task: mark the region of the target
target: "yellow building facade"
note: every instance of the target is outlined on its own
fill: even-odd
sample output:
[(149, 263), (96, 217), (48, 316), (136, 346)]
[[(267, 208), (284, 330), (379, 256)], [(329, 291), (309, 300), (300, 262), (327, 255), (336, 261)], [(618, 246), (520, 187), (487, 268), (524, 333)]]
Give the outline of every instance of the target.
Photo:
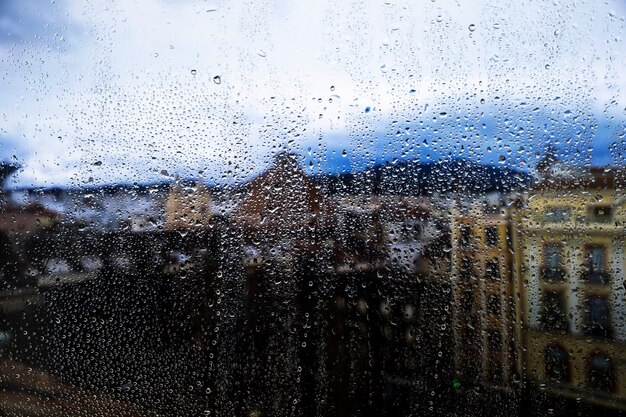
[(565, 178), (546, 178), (530, 192), (513, 215), (514, 268), (516, 291), (519, 300), (515, 305), (519, 344), (517, 349), (518, 371), (533, 384), (549, 393), (607, 407), (626, 409), (626, 290), (624, 278), (625, 245), (623, 193), (619, 184), (622, 173), (609, 170), (594, 169), (575, 173)]
[(195, 182), (177, 182), (172, 185), (166, 200), (165, 227), (166, 230), (201, 230), (209, 227), (209, 223), (212, 217), (212, 202), (211, 193), (209, 189), (206, 185)]
[(510, 224), (507, 213), (499, 203), (494, 204), (479, 198), (464, 206), (456, 204), (451, 211), (451, 237), (452, 253), (451, 260), (453, 308), (454, 363), (457, 375), (465, 384), (478, 384), (492, 388), (510, 390), (515, 371), (514, 347), (515, 335), (513, 300), (513, 284), (511, 278)]

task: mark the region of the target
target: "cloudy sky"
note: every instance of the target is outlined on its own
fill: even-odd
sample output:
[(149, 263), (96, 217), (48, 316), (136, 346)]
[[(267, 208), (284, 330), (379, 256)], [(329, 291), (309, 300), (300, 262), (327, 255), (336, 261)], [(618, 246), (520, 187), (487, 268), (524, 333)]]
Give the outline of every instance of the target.
[(22, 165), (11, 186), (77, 185), (162, 180), (178, 175), (219, 182), (243, 180), (265, 168), (274, 154), (283, 149), (295, 150), (304, 156), (303, 165), (312, 172), (355, 169), (396, 158), (427, 160), (459, 157), (531, 170), (548, 143), (555, 144), (565, 158), (576, 164), (618, 164), (626, 160), (626, 58), (624, 41), (626, 8), (624, 1), (486, 1), (470, 0), (290, 1), (277, 0), (257, 1), (88, 1), (59, 0), (34, 2), (0, 0), (0, 157)]

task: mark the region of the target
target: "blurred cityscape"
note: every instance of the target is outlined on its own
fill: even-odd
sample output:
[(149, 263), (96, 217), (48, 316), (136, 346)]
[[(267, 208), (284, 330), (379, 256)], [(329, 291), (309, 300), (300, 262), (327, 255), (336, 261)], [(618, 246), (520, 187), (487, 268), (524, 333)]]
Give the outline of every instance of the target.
[[(537, 167), (536, 175), (459, 160), (427, 164), (401, 160), (354, 173), (308, 176), (297, 154), (280, 153), (263, 173), (243, 185), (216, 187), (185, 178), (165, 183), (104, 186), (88, 188), (3, 188), (0, 215), (0, 416), (130, 416), (364, 416), (467, 415), (557, 415), (619, 414), (626, 409), (626, 321), (624, 171), (622, 167), (578, 168), (565, 165), (549, 151)], [(4, 163), (0, 171), (3, 184), (18, 167)]]

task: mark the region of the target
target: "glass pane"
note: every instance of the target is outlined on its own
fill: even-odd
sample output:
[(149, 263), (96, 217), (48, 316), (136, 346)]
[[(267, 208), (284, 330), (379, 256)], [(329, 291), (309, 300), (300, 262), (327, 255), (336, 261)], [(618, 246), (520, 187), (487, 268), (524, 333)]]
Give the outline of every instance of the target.
[(588, 305), (588, 321), (586, 330), (588, 334), (605, 337), (611, 337), (613, 334), (613, 330), (611, 321), (610, 302), (605, 298), (596, 296), (594, 297), (589, 297), (587, 301)]
[(546, 368), (546, 377), (556, 383), (566, 383), (570, 381), (569, 368), (570, 368), (569, 357), (568, 353), (558, 346), (552, 346), (547, 349), (545, 354)]
[(591, 271), (603, 271), (605, 267), (605, 248), (598, 246), (593, 246), (588, 248), (588, 266)]
[(569, 221), (570, 217), (570, 211), (571, 211), (570, 207), (562, 206), (557, 207), (547, 207), (544, 216), (546, 221), (556, 223)]
[(556, 269), (561, 267), (562, 260), (561, 259), (561, 247), (558, 245), (546, 245), (544, 248), (544, 255), (545, 263), (548, 268)]
[(530, 416), (609, 415), (626, 413), (626, 228), (626, 157), (626, 4), (619, 0), (596, 1), (394, 0), (358, 2), (250, 0), (45, 1), (0, 0), (0, 416), (381, 416)]

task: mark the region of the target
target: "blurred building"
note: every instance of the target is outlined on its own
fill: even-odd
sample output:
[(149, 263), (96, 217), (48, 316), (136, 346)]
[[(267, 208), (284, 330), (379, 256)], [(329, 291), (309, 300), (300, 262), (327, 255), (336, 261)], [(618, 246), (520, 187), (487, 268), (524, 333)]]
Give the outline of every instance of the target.
[(335, 219), (335, 208), (320, 191), (318, 186), (306, 174), (298, 164), (298, 155), (280, 152), (267, 170), (243, 186), (241, 200), (232, 213), (232, 224), (242, 232), (246, 245), (246, 251), (253, 258), (286, 256), (297, 250), (314, 251), (319, 250), (319, 245), (331, 237), (330, 232), (333, 228)]
[(178, 230), (183, 229), (200, 230), (208, 228), (212, 217), (212, 202), (211, 193), (208, 187), (204, 184), (194, 181), (178, 181), (171, 186), (166, 202), (165, 229), (170, 230)]
[(625, 245), (623, 181), (623, 171), (614, 169), (560, 170), (551, 168), (542, 170), (542, 179), (528, 195), (523, 207), (514, 213), (514, 224), (516, 292), (519, 298), (516, 309), (518, 324), (520, 369), (530, 381), (550, 393), (605, 406), (626, 409), (626, 314), (624, 276)]
[(396, 268), (406, 273), (413, 274), (420, 273), (425, 274), (429, 273), (426, 254), (426, 250), (432, 242), (443, 234), (439, 213), (431, 211), (430, 201), (424, 198), (409, 196), (387, 196), (382, 201), (382, 209), (383, 227), (387, 253), (391, 267)]
[(456, 198), (451, 209), (451, 248), (452, 256), (451, 269), (453, 298), (451, 302), (453, 321), (454, 343), (454, 361), (456, 374), (462, 384), (477, 385), (506, 390), (511, 390), (515, 370), (514, 351), (514, 290), (511, 278), (510, 224), (506, 207), (499, 193), (489, 196)]
[(379, 269), (388, 265), (387, 246), (388, 242), (385, 230), (386, 223), (383, 212), (383, 205), (381, 196), (368, 194), (348, 194), (344, 195), (334, 196), (333, 203), (337, 208), (337, 225), (334, 234), (336, 243), (335, 250), (335, 268), (338, 273), (343, 274), (358, 271), (370, 271)]
[(6, 203), (0, 207), (0, 232), (7, 234), (16, 236), (18, 235), (25, 238), (37, 232), (38, 230), (52, 226), (60, 220), (59, 214), (46, 208), (39, 204), (33, 203), (26, 206), (21, 206), (10, 203)]
[(36, 202), (28, 202), (24, 204), (18, 204), (12, 200), (12, 193), (5, 188), (5, 184), (9, 176), (16, 172), (19, 167), (13, 164), (7, 163), (0, 163), (0, 233), (15, 236), (19, 234), (24, 238), (35, 233), (38, 229), (48, 227), (56, 223), (59, 219), (58, 213)]
[(165, 201), (167, 197), (169, 188), (168, 184), (134, 184), (132, 185), (108, 185), (74, 188), (53, 187), (49, 188), (27, 188), (13, 189), (6, 192), (8, 203), (24, 207), (35, 206), (57, 213), (60, 221), (94, 231), (128, 231), (139, 232), (162, 230), (165, 216)]
[[(377, 188), (357, 187), (327, 187), (328, 192), (337, 208), (337, 225), (334, 231), (336, 241), (334, 263), (335, 279), (332, 284), (328, 341), (328, 367), (334, 386), (335, 415), (381, 414), (400, 415), (408, 410), (417, 411), (449, 395), (451, 375), (451, 344), (449, 257), (449, 227), (442, 211), (432, 205), (428, 197), (413, 195), (405, 190), (386, 193)], [(350, 384), (360, 388), (354, 391), (349, 390)]]

